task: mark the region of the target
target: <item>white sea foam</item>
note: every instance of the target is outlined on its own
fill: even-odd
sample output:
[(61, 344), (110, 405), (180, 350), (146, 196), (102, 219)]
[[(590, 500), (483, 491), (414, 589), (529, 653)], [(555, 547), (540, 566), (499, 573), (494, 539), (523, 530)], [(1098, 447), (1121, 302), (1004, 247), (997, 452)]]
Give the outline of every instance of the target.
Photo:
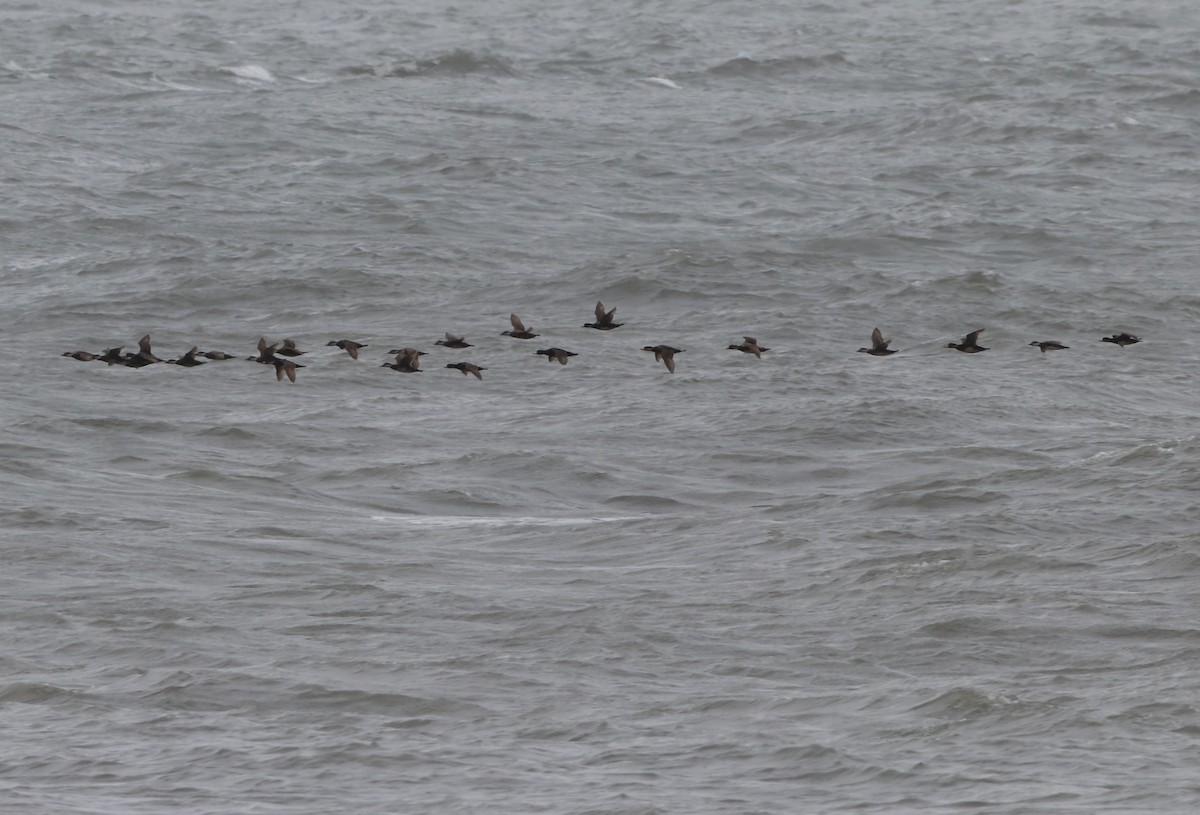
[(261, 65), (255, 64), (247, 64), (234, 66), (222, 66), (220, 70), (238, 79), (256, 83), (276, 83), (276, 78), (268, 69)]

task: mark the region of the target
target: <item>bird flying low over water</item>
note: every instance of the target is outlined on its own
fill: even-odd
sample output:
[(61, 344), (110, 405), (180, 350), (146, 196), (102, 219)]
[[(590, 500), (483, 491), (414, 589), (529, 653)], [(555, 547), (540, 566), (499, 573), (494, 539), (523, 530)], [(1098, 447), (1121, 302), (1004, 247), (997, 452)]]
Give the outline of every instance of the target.
[(294, 340), (285, 338), (280, 346), (276, 351), (277, 354), (287, 356), (299, 356), (308, 353), (300, 350)]
[(453, 335), (447, 332), (444, 339), (436, 341), (434, 344), (446, 347), (459, 349), (473, 347), (473, 345), (465, 341), (464, 337)]
[(460, 363), (448, 364), (445, 367), (459, 370), (465, 375), (469, 374), (474, 375), (477, 379), (482, 380), (481, 372), (487, 369), (469, 362), (458, 362)]
[(385, 363), (380, 367), (388, 367), (399, 372), (420, 372), (420, 362), (419, 357), (425, 353), (412, 348), (402, 348), (404, 349), (393, 350), (388, 353), (395, 355), (395, 363)]
[(989, 349), (978, 345), (977, 342), (979, 336), (985, 329), (978, 329), (966, 335), (960, 343), (948, 343), (945, 347), (956, 349), (965, 353), (978, 353)]
[(594, 312), (596, 317), (595, 322), (583, 324), (583, 327), (591, 328), (599, 330), (611, 330), (620, 327), (624, 323), (615, 323), (614, 319), (616, 307), (606, 311), (602, 301), (597, 301)]
[(101, 356), (85, 351), (79, 350), (81, 351), (69, 352), (63, 352), (63, 356), (70, 357), (79, 361), (93, 361), (102, 360)]
[(1034, 341), (1030, 343), (1030, 345), (1039, 347), (1042, 353), (1055, 350), (1066, 350), (1070, 348), (1057, 340), (1050, 340), (1046, 341)]
[(273, 364), (276, 358), (275, 353), (277, 346), (276, 344), (267, 345), (265, 338), (261, 337), (256, 345), (259, 352), (257, 357), (253, 356), (246, 358), (250, 361), (254, 361), (263, 364)]
[(345, 351), (353, 359), (358, 360), (358, 349), (368, 347), (367, 344), (360, 343), (346, 339), (329, 341), (326, 346), (335, 346)]
[(124, 364), (124, 358), (120, 353), (124, 346), (119, 346), (114, 348), (106, 349), (104, 353), (97, 360), (105, 362), (110, 366), (117, 364)]
[(198, 353), (198, 346), (194, 346), (178, 359), (172, 359), (165, 361), (169, 364), (173, 364), (185, 367), (194, 367), (208, 363), (195, 358)]
[(859, 348), (857, 352), (863, 352), (875, 356), (882, 356), (897, 353), (898, 349), (894, 350), (889, 350), (890, 339), (884, 339), (879, 328), (875, 327), (871, 335), (872, 348)]
[(1116, 344), (1123, 348), (1128, 345), (1136, 344), (1141, 341), (1140, 337), (1125, 332), (1121, 332), (1110, 337), (1103, 337), (1102, 341)]
[(761, 354), (771, 349), (759, 345), (756, 339), (745, 335), (741, 344), (729, 344), (728, 349), (741, 351), (745, 353), (752, 354), (757, 358), (761, 359)]
[(505, 336), (509, 336), (520, 339), (531, 339), (539, 336), (530, 329), (526, 327), (518, 316), (515, 313), (510, 315), (510, 321), (513, 327), (512, 330), (502, 332), (501, 335)]
[(307, 366), (298, 364), (288, 359), (280, 359), (276, 358), (271, 361), (276, 371), (277, 381), (282, 381), (285, 375), (292, 383), (296, 383), (296, 369)]
[(663, 362), (668, 371), (673, 374), (675, 370), (674, 358), (675, 354), (684, 352), (684, 349), (679, 349), (669, 346), (660, 344), (655, 346), (644, 346), (642, 350), (649, 352), (654, 353), (656, 361)]
[(569, 357), (576, 356), (577, 354), (558, 347), (550, 347), (552, 348), (537, 350), (536, 355), (543, 355), (547, 357), (549, 361), (556, 361), (563, 365), (566, 365)]
[(148, 333), (138, 340), (139, 350), (136, 354), (132, 353), (124, 355), (123, 359), (123, 363), (128, 367), (140, 368), (153, 363), (162, 362), (160, 358), (153, 354), (151, 348), (150, 335)]
[(211, 360), (226, 360), (235, 358), (231, 355), (220, 351), (208, 351), (206, 352), (199, 352), (198, 356), (203, 356)]

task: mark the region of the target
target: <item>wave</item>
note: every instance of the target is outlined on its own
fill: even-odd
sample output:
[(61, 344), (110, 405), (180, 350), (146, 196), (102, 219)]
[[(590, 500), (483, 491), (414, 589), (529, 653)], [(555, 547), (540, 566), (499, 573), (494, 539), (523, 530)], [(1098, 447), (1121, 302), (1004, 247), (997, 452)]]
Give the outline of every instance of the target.
[(642, 516), (588, 516), (566, 517), (528, 516), (474, 516), (462, 515), (428, 516), (414, 515), (410, 516), (389, 514), (369, 516), (372, 521), (416, 526), (443, 527), (534, 527), (579, 526), (642, 520)]
[(277, 81), (274, 75), (264, 66), (256, 64), (247, 64), (234, 66), (222, 66), (217, 70), (221, 73), (232, 76), (239, 80), (255, 83), (273, 83)]
[(708, 69), (707, 73), (717, 76), (765, 76), (772, 77), (808, 71), (824, 67), (850, 65), (849, 61), (842, 52), (832, 52), (815, 57), (799, 56), (758, 60), (745, 56), (739, 56)]
[(457, 49), (444, 55), (397, 65), (387, 72), (386, 76), (404, 78), (443, 74), (485, 74), (501, 76), (511, 76), (517, 73), (510, 63), (498, 57), (477, 55), (466, 49)]

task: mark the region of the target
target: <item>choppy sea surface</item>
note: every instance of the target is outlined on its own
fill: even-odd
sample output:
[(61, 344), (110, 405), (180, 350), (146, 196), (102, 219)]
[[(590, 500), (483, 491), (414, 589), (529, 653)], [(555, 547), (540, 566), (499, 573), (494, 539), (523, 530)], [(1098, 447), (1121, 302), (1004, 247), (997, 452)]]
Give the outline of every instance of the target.
[[(0, 7), (0, 319), (7, 348), (0, 361), (0, 813), (990, 813), (1195, 813), (1200, 807), (1200, 386), (1200, 207), (1200, 7), (1182, 0), (787, 2), (291, 2), (61, 0)], [(238, 357), (189, 368), (75, 362), (63, 352), (135, 346), (146, 332), (163, 359), (196, 345)], [(306, 349), (295, 385), (250, 360), (260, 336)], [(425, 350), (419, 375), (380, 367), (399, 346)], [(617, 309), (617, 331), (583, 329), (597, 300)], [(878, 325), (899, 354), (857, 354)], [(542, 336), (530, 341), (501, 336), (514, 312)], [(641, 347), (681, 347), (672, 375)], [(987, 354), (945, 348), (979, 327)], [(727, 349), (747, 334), (771, 349), (759, 358)], [(533, 352), (553, 345), (578, 353), (563, 367)], [(357, 361), (327, 343), (344, 337), (368, 344)], [(1126, 349), (1099, 340), (1122, 330), (1144, 338)], [(462, 360), (486, 367), (481, 381), (444, 366)], [(434, 345), (446, 331), (467, 336), (469, 350)], [(1028, 343), (1050, 338), (1071, 348), (1044, 354)]]

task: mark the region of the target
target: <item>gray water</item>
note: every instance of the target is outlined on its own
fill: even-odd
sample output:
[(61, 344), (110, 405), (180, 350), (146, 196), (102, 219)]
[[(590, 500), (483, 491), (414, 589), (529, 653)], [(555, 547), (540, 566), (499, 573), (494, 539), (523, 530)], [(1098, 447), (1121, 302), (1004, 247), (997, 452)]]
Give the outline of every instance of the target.
[[(1200, 174), (1200, 9), (1182, 0), (1115, 2), (584, 3), (501, 0), (489, 4), (63, 0), (0, 7), (0, 320), (6, 336), (0, 416), (0, 811), (6, 813), (1195, 813), (1200, 805), (1200, 579), (1196, 192)], [(75, 362), (62, 352), (135, 346), (145, 332), (164, 359), (198, 345), (240, 357), (191, 369)], [(260, 336), (306, 348), (295, 385), (247, 360)], [(419, 375), (379, 367), (403, 345), (427, 351)], [(881, 358), (856, 353), (877, 324), (901, 353)], [(617, 331), (583, 330), (597, 299), (617, 309)], [(662, 342), (683, 348), (674, 376), (640, 348)], [(988, 353), (967, 356), (944, 346), (981, 326)], [(500, 336), (514, 311), (543, 336), (529, 341)], [(725, 348), (749, 334), (771, 349), (760, 360)], [(533, 353), (553, 344), (579, 353), (565, 368)], [(344, 337), (367, 343), (358, 362), (325, 343)], [(481, 382), (443, 366), (466, 359), (487, 367)], [(475, 344), (462, 352), (433, 345), (448, 330)], [(1145, 338), (1126, 349), (1099, 340), (1120, 330)], [(1072, 347), (1044, 355), (1028, 343), (1048, 338)]]

